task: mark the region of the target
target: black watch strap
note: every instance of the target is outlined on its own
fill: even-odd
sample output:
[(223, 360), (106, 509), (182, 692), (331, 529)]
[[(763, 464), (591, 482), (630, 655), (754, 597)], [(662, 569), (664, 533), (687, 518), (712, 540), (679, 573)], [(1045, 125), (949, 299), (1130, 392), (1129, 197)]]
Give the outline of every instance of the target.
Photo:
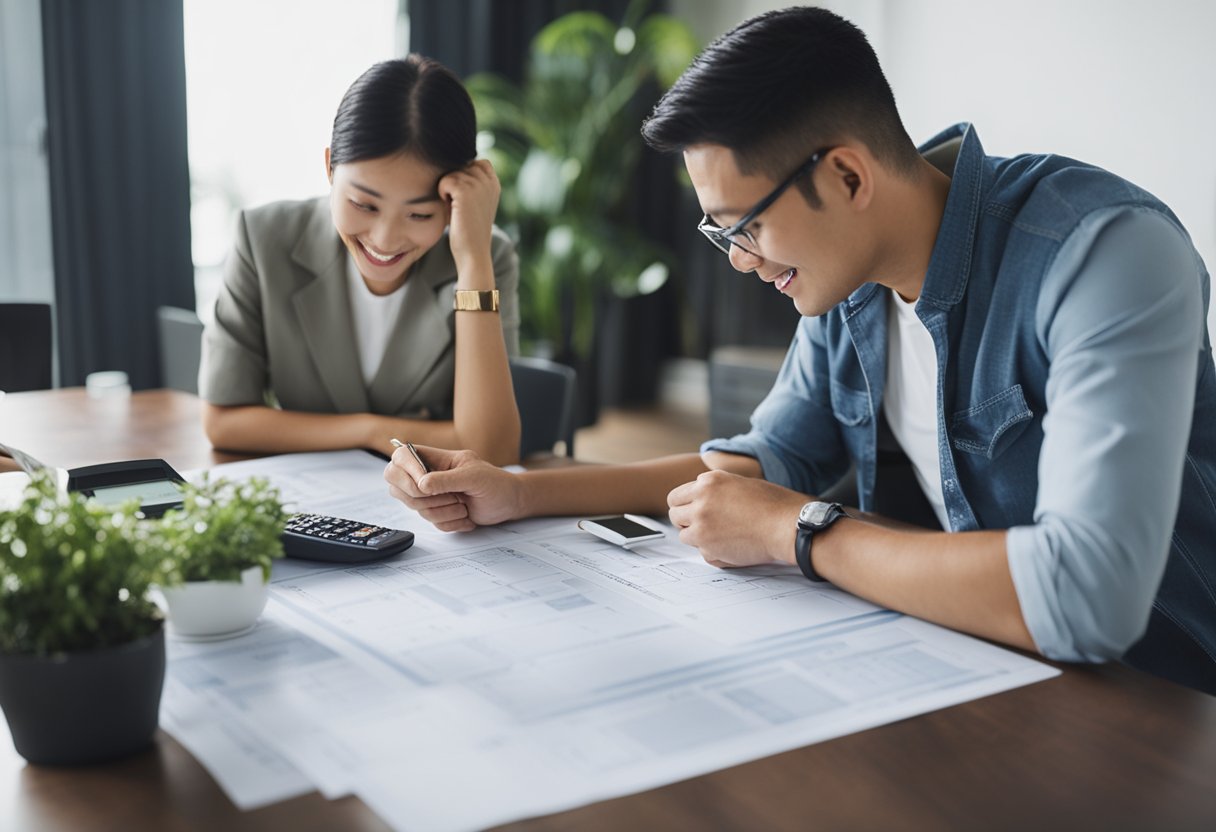
[(796, 560), (801, 571), (806, 578), (814, 582), (827, 582), (815, 570), (812, 564), (810, 555), (811, 541), (814, 534), (814, 530), (799, 523), (796, 538)]
[(828, 582), (814, 568), (811, 556), (811, 550), (812, 538), (816, 532), (825, 529), (841, 517), (847, 516), (842, 507), (837, 504), (833, 504), (827, 517), (821, 525), (817, 527), (810, 526), (800, 521), (797, 525), (797, 531), (795, 545), (796, 561), (801, 571), (806, 578), (814, 582)]

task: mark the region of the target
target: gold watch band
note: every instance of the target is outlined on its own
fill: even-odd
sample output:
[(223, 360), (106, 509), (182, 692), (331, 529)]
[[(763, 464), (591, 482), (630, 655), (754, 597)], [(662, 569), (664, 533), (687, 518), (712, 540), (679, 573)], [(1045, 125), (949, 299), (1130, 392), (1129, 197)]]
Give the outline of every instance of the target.
[(487, 291), (469, 290), (458, 290), (454, 294), (454, 309), (458, 311), (486, 311), (497, 312), (499, 308), (499, 293), (497, 289)]

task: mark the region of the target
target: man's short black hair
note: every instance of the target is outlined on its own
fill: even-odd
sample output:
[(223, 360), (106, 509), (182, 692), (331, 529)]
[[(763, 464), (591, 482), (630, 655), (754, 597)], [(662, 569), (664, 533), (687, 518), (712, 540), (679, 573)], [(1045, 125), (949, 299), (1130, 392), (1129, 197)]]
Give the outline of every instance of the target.
[[(892, 92), (866, 35), (852, 23), (823, 8), (797, 7), (769, 12), (747, 20), (708, 45), (663, 97), (641, 129), (647, 144), (663, 151), (680, 151), (695, 144), (715, 144), (731, 149), (742, 174), (763, 173), (777, 182), (789, 175), (815, 150), (851, 139), (864, 143), (879, 161), (896, 172), (912, 171), (919, 156), (900, 119)], [(798, 184), (811, 205), (819, 205), (810, 177)]]

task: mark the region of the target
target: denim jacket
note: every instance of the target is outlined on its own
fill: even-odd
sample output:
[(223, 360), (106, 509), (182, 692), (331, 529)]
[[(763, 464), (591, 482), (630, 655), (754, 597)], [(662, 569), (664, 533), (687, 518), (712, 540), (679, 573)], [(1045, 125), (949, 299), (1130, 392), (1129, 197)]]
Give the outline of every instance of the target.
[[(1055, 155), (1024, 155), (1006, 159), (986, 156), (974, 128), (963, 123), (940, 133), (920, 150), (953, 178), (916, 313), (932, 335), (938, 362), (938, 447), (944, 500), (951, 530), (1006, 529), (1009, 564), (1026, 623), (1041, 652), (1052, 659), (1094, 661), (1124, 656), (1132, 645), (1150, 669), (1179, 678), (1168, 665), (1196, 661), (1216, 669), (1216, 376), (1205, 322), (1210, 290), (1208, 273), (1177, 218), (1154, 196), (1103, 170)], [(767, 479), (807, 494), (820, 494), (855, 463), (860, 509), (873, 510), (887, 346), (887, 290), (868, 282), (826, 315), (801, 321), (774, 388), (753, 414), (751, 432), (702, 447), (756, 457)]]

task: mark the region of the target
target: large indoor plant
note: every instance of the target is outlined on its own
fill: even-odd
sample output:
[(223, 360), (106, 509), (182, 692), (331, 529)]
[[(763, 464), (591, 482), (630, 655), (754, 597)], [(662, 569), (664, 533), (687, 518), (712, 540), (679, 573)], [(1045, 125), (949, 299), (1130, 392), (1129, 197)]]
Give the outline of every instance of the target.
[(520, 254), (522, 338), (531, 351), (558, 358), (585, 372), (584, 362), (593, 351), (599, 314), (608, 298), (651, 293), (667, 281), (669, 257), (640, 228), (637, 166), (644, 147), (639, 132), (641, 121), (662, 90), (671, 85), (696, 54), (699, 43), (686, 24), (666, 14), (644, 14), (650, 3), (634, 0), (619, 24), (596, 12), (572, 12), (551, 22), (533, 39), (524, 81), (520, 86), (492, 74), (477, 74), (466, 81), (477, 110), (481, 150), (494, 164), (503, 185), (499, 221), (516, 240)]
[(189, 640), (233, 637), (252, 628), (266, 604), (271, 562), (284, 554), (281, 538), (288, 515), (281, 502), (279, 491), (259, 477), (245, 481), (211, 480), (205, 476), (198, 484), (184, 484), (182, 508), (168, 511), (160, 521), (159, 538), (164, 551), (176, 568), (169, 585), (161, 589), (168, 607), (171, 635)]
[(89, 763), (121, 756), (148, 745), (156, 728), (165, 667), (165, 648), (161, 613), (147, 597), (151, 583), (171, 581), (173, 567), (156, 544), (154, 526), (139, 519), (135, 503), (108, 509), (78, 494), (60, 494), (50, 473), (35, 474), (18, 507), (0, 512), (0, 699), (17, 751), (30, 762), (53, 764)]

